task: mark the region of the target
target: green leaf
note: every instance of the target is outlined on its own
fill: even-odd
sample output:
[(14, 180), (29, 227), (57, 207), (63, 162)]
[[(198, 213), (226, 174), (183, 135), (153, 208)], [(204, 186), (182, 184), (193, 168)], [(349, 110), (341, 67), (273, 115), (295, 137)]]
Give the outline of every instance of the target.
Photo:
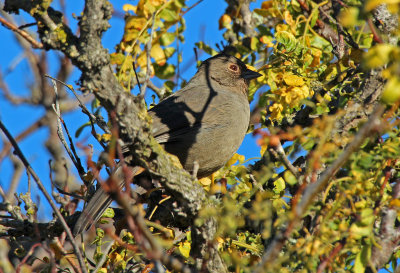
[(168, 47), (164, 49), (164, 53), (167, 60), (169, 58), (175, 53), (176, 49), (173, 47)]
[(273, 191), (278, 194), (285, 190), (285, 182), (283, 178), (278, 178), (278, 179), (274, 181), (274, 187)]
[(210, 55), (213, 55), (211, 56), (218, 54), (218, 52), (210, 47), (210, 46), (207, 45), (203, 42), (199, 42), (194, 44), (199, 48), (200, 49), (201, 49)]
[(177, 11), (166, 8), (167, 9), (163, 9), (160, 13), (160, 18), (164, 19), (167, 22), (174, 22), (178, 20), (179, 18)]
[(265, 9), (256, 9), (258, 8), (254, 9), (254, 12), (259, 15), (263, 17), (267, 17), (270, 16), (271, 13), (267, 10)]
[(162, 66), (155, 64), (153, 64), (154, 69), (155, 71), (155, 75), (161, 79), (168, 79), (174, 76), (175, 74), (175, 66), (171, 64), (166, 64)]
[(277, 42), (281, 43), (289, 52), (293, 51), (296, 49), (298, 44), (296, 39), (294, 35), (286, 31), (281, 31), (276, 34), (276, 38)]
[(287, 170), (286, 170), (283, 175), (285, 181), (290, 185), (295, 185), (297, 182), (297, 178), (293, 175), (291, 171)]
[(313, 11), (311, 20), (310, 25), (311, 27), (315, 27), (314, 26), (319, 16), (319, 12), (314, 12)]
[(171, 91), (175, 88), (176, 84), (172, 81), (166, 81), (165, 80), (164, 85), (169, 91)]
[(84, 128), (85, 128), (91, 125), (91, 124), (92, 123), (88, 122), (82, 125), (77, 129), (75, 133), (75, 137), (78, 138), (82, 132)]
[(176, 37), (174, 33), (166, 32), (168, 33), (163, 34), (160, 38), (160, 44), (163, 46), (167, 46), (174, 42), (175, 38)]
[(355, 260), (354, 267), (353, 269), (355, 273), (364, 273), (365, 271), (365, 269), (368, 264), (369, 260), (371, 256), (371, 245), (365, 245), (367, 246), (363, 246), (363, 247), (359, 253), (357, 255)]

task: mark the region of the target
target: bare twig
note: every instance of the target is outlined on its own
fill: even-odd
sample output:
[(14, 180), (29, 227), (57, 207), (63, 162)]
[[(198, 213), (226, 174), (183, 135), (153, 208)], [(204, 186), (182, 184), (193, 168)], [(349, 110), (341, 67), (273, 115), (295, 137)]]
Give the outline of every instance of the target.
[(287, 157), (283, 148), (280, 141), (279, 141), (277, 146), (271, 148), (270, 151), (272, 151), (281, 161), (290, 172), (297, 178), (301, 177), (300, 176), (300, 174), (298, 171), (291, 163)]
[(2, 92), (5, 98), (10, 102), (15, 105), (26, 103), (32, 103), (32, 99), (27, 97), (22, 97), (13, 95), (8, 87), (8, 86), (4, 80), (4, 77), (0, 70), (0, 90), (2, 90)]
[(42, 192), (52, 208), (58, 219), (61, 223), (66, 232), (69, 239), (73, 247), (76, 256), (80, 265), (80, 269), (81, 269), (83, 273), (87, 272), (85, 264), (78, 246), (75, 242), (74, 238), (71, 231), (62, 215), (48, 193), (43, 184), (36, 173), (30, 165), (26, 158), (20, 149), (19, 146), (13, 137), (4, 125), (0, 119), (0, 129), (2, 130), (13, 146), (17, 155), (18, 155), (30, 174), (31, 174), (37, 184), (39, 188)]
[[(55, 94), (55, 103), (52, 105), (55, 112), (58, 118), (57, 121), (57, 133), (63, 145), (71, 159), (78, 171), (80, 176), (84, 175), (85, 172), (80, 160), (77, 154), (67, 127), (61, 116), (61, 114), (58, 99), (58, 94), (57, 85), (55, 80), (52, 80), (52, 82)], [(63, 124), (70, 142), (70, 147), (72, 148), (69, 148), (64, 136), (62, 127), (61, 123)]]
[(7, 202), (7, 197), (2, 187), (0, 185), (0, 195), (3, 199), (3, 202)]
[(31, 44), (33, 48), (41, 49), (43, 48), (43, 44), (42, 43), (37, 41), (33, 38), (25, 31), (21, 29), (20, 29), (13, 24), (5, 20), (4, 18), (0, 17), (0, 23), (4, 25), (6, 27), (22, 36), (25, 39)]
[(200, 0), (198, 1), (191, 6), (187, 8), (184, 12), (183, 11), (181, 16), (183, 16), (192, 9), (202, 2), (204, 0)]
[(325, 172), (321, 176), (316, 182), (308, 185), (305, 189), (300, 202), (297, 206), (293, 207), (293, 216), (286, 229), (282, 232), (276, 235), (274, 240), (272, 241), (267, 250), (262, 257), (262, 261), (255, 272), (263, 272), (264, 267), (271, 263), (276, 259), (282, 248), (286, 239), (287, 239), (295, 228), (296, 228), (304, 214), (316, 195), (326, 187), (330, 180), (336, 173), (347, 161), (354, 151), (356, 151), (365, 140), (367, 138), (374, 134), (372, 132), (380, 132), (385, 128), (382, 123), (381, 117), (385, 109), (385, 105), (379, 104), (373, 113), (370, 117), (368, 122), (362, 127), (353, 140), (346, 148), (343, 152)]
[(106, 123), (107, 122), (105, 122), (94, 115), (90, 112), (77, 94), (72, 86), (64, 83), (64, 82), (61, 81), (46, 74), (44, 76), (49, 78), (62, 84), (70, 90), (71, 90), (78, 101), (81, 108), (84, 114), (88, 115), (88, 116), (91, 121), (99, 126), (104, 132), (109, 134), (111, 132), (110, 131)]
[(129, 200), (128, 194), (127, 194), (120, 191), (112, 193), (117, 196), (116, 200), (121, 207), (127, 212), (127, 220), (128, 226), (130, 230), (134, 236), (136, 241), (143, 251), (147, 254), (147, 258), (155, 260), (155, 264), (156, 263), (161, 260), (168, 268), (172, 268), (178, 272), (188, 273), (192, 271), (188, 268), (178, 260), (166, 254), (159, 243), (154, 237), (147, 227), (146, 222), (137, 206), (132, 206)]
[(13, 155), (10, 155), (10, 160), (12, 161), (14, 170), (11, 181), (8, 188), (6, 199), (9, 202), (13, 201), (11, 200), (18, 186), (20, 179), (22, 175), (23, 169), (23, 165), (20, 160)]
[[(44, 116), (40, 118), (32, 124), (15, 138), (17, 142), (21, 141), (22, 140), (33, 132), (44, 125), (45, 116)], [(0, 162), (7, 156), (10, 151), (11, 147), (12, 147), (10, 143), (6, 142), (8, 143), (4, 143), (3, 149), (0, 153)]]
[(155, 17), (156, 13), (154, 12), (152, 16), (152, 24), (150, 34), (150, 38), (147, 44), (146, 43), (146, 48), (147, 66), (145, 78), (143, 86), (140, 89), (140, 94), (143, 98), (145, 95), (147, 86), (151, 73), (151, 66), (150, 53), (152, 45), (154, 31)]
[(107, 255), (111, 248), (114, 244), (115, 240), (112, 240), (106, 243), (107, 244), (103, 252), (103, 254), (99, 262), (97, 262), (97, 264), (96, 268), (91, 272), (93, 273), (97, 273), (103, 266), (103, 265), (108, 257), (108, 255)]

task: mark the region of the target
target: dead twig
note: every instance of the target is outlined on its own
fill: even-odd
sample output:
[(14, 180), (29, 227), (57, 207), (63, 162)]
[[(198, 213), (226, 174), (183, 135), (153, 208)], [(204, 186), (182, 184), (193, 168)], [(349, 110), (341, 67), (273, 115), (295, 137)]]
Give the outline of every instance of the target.
[(368, 121), (359, 131), (352, 142), (347, 146), (343, 152), (325, 172), (321, 176), (315, 183), (311, 183), (304, 189), (304, 193), (301, 197), (301, 200), (296, 207), (294, 204), (292, 211), (293, 215), (285, 230), (275, 236), (275, 237), (264, 254), (261, 262), (255, 272), (259, 273), (263, 272), (265, 267), (273, 262), (278, 256), (286, 240), (297, 226), (302, 218), (304, 214), (316, 195), (326, 187), (330, 180), (347, 161), (352, 154), (361, 146), (364, 141), (376, 132), (381, 132), (385, 127), (382, 123), (381, 117), (385, 109), (385, 105), (379, 104), (371, 115)]
[(61, 223), (73, 247), (74, 251), (80, 265), (80, 269), (83, 273), (87, 273), (86, 267), (82, 256), (79, 248), (75, 241), (71, 231), (67, 224), (65, 220), (58, 209), (58, 208), (51, 198), (40, 179), (36, 173), (30, 165), (26, 158), (20, 149), (18, 144), (0, 119), (0, 129), (2, 130), (13, 146), (17, 155), (21, 160), (30, 174), (31, 174), (39, 188), (42, 192), (52, 208), (58, 219)]
[(39, 49), (43, 49), (43, 45), (42, 43), (37, 41), (32, 37), (25, 31), (17, 27), (13, 24), (5, 20), (4, 18), (0, 17), (0, 23), (7, 28), (19, 34), (20, 35), (31, 44), (33, 48)]
[(155, 17), (156, 13), (154, 12), (152, 16), (152, 24), (150, 34), (150, 38), (147, 44), (146, 45), (146, 49), (147, 65), (145, 78), (143, 86), (140, 89), (140, 94), (143, 98), (145, 95), (148, 83), (151, 73), (151, 67), (150, 52), (151, 50), (153, 37), (154, 31)]
[[(71, 136), (70, 136), (68, 128), (65, 123), (61, 116), (61, 113), (58, 100), (58, 94), (57, 85), (55, 80), (52, 80), (52, 82), (55, 94), (55, 102), (56, 103), (52, 104), (54, 112), (55, 112), (58, 118), (57, 119), (57, 133), (62, 143), (73, 163), (77, 169), (81, 178), (85, 173), (85, 172), (80, 160), (76, 152)], [(70, 147), (69, 148), (66, 142), (63, 132), (62, 125), (66, 131), (70, 143)]]

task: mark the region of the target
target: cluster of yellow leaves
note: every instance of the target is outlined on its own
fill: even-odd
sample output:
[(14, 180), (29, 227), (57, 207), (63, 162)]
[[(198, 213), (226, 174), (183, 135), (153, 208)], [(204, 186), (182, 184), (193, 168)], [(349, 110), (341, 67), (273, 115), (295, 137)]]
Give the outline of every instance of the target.
[[(287, 4), (279, 0), (269, 0), (262, 3), (260, 9), (255, 9), (256, 13), (266, 18), (271, 17), (279, 18), (283, 22), (276, 26), (274, 35), (261, 35), (259, 41), (272, 51), (270, 64), (264, 66), (266, 73), (266, 77), (259, 80), (260, 84), (269, 84), (273, 96), (268, 98), (273, 102), (269, 105), (270, 119), (275, 121), (279, 121), (288, 114), (291, 113), (293, 108), (297, 108), (302, 104), (304, 100), (313, 96), (314, 94), (310, 87), (310, 78), (313, 77), (321, 62), (322, 50), (318, 49), (300, 27), (299, 22), (305, 21), (304, 15), (299, 15), (297, 18), (293, 17), (293, 13), (287, 8)], [(297, 1), (292, 1), (291, 8), (296, 9), (298, 5)]]
[[(136, 77), (133, 70), (133, 64), (135, 64), (136, 72), (142, 77), (147, 74), (148, 65), (147, 63), (150, 58), (150, 76), (156, 76), (162, 79), (167, 79), (175, 74), (175, 67), (171, 64), (167, 64), (168, 60), (177, 50), (170, 45), (178, 39), (183, 41), (183, 37), (181, 34), (185, 28), (185, 22), (181, 15), (182, 8), (186, 7), (183, 0), (154, 0), (148, 1), (144, 0), (140, 0), (137, 5), (126, 4), (123, 8), (126, 13), (125, 20), (124, 34), (120, 43), (117, 48), (117, 52), (113, 53), (111, 57), (112, 63), (117, 66), (117, 76), (119, 80), (128, 91), (132, 88), (131, 79)], [(176, 25), (180, 26), (171, 31), (170, 28)], [(146, 48), (150, 46), (150, 53)], [(171, 87), (166, 86), (168, 90)]]
[(269, 110), (271, 113), (270, 119), (275, 120), (281, 120), (283, 116), (282, 115), (283, 110), (288, 107), (295, 108), (301, 105), (302, 100), (310, 97), (313, 95), (313, 91), (309, 87), (302, 77), (295, 75), (290, 72), (279, 71), (275, 75), (274, 70), (270, 70), (268, 81), (272, 81), (275, 83), (270, 85), (276, 88), (271, 88), (271, 92), (276, 95), (274, 103), (270, 106)]

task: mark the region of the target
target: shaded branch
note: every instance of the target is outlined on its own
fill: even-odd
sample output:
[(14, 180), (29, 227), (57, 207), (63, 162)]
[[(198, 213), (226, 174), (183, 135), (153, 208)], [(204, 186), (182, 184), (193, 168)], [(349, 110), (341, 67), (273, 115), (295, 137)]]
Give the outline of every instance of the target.
[(347, 161), (354, 151), (356, 151), (366, 139), (378, 132), (382, 132), (385, 127), (381, 121), (381, 117), (385, 109), (384, 105), (379, 105), (369, 119), (369, 121), (362, 127), (353, 140), (331, 166), (324, 171), (319, 179), (314, 183), (309, 184), (305, 189), (301, 197), (301, 201), (298, 205), (293, 204), (293, 215), (286, 229), (280, 233), (276, 235), (263, 256), (263, 257), (257, 272), (262, 272), (264, 267), (273, 262), (278, 256), (287, 238), (289, 238), (293, 230), (297, 228), (303, 216), (318, 193), (322, 191), (326, 187), (330, 180)]
[[(206, 198), (205, 192), (194, 180), (190, 175), (178, 166), (169, 163), (173, 161), (170, 157), (154, 139), (151, 135), (145, 107), (142, 100), (131, 95), (124, 91), (113, 74), (107, 50), (102, 47), (101, 42), (102, 33), (110, 27), (108, 22), (112, 14), (112, 5), (106, 0), (86, 0), (80, 23), (80, 38), (74, 36), (68, 26), (63, 23), (62, 17), (58, 12), (43, 3), (34, 9), (32, 2), (26, 0), (14, 1), (7, 0), (5, 4), (5, 10), (9, 12), (17, 12), (22, 9), (28, 12), (33, 12), (33, 17), (41, 24), (38, 30), (42, 43), (46, 49), (54, 49), (62, 51), (82, 72), (80, 83), (83, 90), (92, 91), (107, 111), (116, 113), (116, 119), (121, 139), (129, 145), (129, 149), (134, 159), (133, 164), (138, 164), (147, 168), (153, 176), (160, 179), (160, 183), (168, 190), (184, 209), (187, 219), (192, 223), (203, 203)], [(205, 264), (213, 268), (224, 268), (218, 253), (216, 251), (216, 257), (211, 257)], [(213, 228), (202, 230), (211, 234), (209, 230), (215, 230), (215, 221), (210, 220), (204, 225)], [(212, 236), (194, 233), (194, 242), (198, 236), (209, 240)], [(199, 240), (203, 245), (209, 243), (199, 238)]]

